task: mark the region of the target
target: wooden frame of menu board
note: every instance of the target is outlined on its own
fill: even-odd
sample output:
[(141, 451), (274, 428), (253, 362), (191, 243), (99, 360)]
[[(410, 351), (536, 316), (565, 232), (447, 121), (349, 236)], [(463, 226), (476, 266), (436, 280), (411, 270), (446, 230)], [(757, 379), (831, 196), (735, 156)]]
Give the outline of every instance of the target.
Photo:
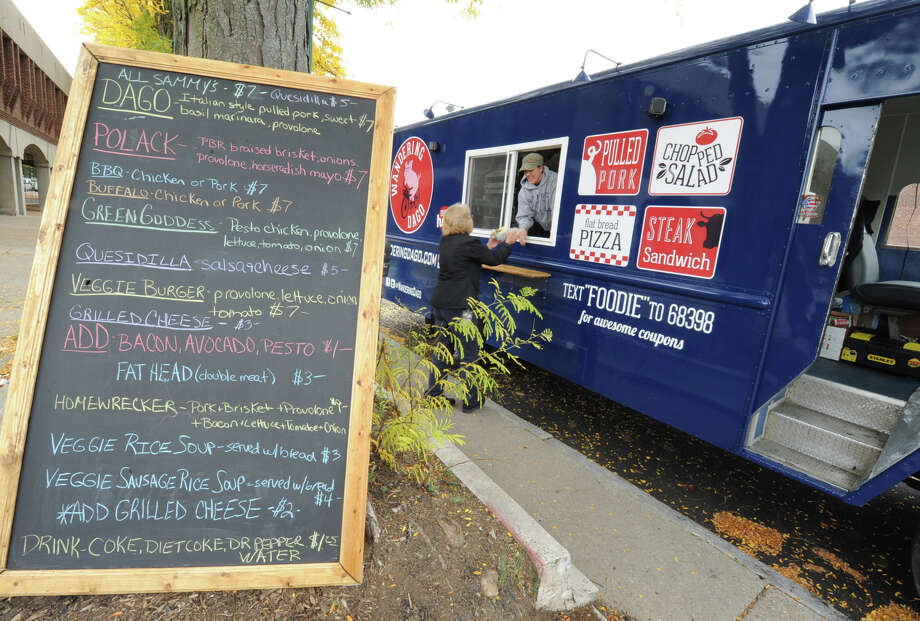
[[(389, 165), (392, 147), (394, 88), (217, 61), (84, 44), (68, 103), (43, 216), (27, 295), (0, 439), (0, 593), (4, 595), (82, 594), (81, 593), (162, 592), (162, 591), (217, 590), (355, 584), (362, 580), (363, 549), (376, 343), (378, 326)], [(113, 216), (113, 222), (87, 222), (82, 224), (107, 224), (109, 227), (84, 227), (85, 230), (105, 231), (106, 238), (100, 232), (98, 246), (106, 239), (131, 239), (128, 234), (149, 235), (165, 244), (179, 244), (168, 262), (162, 255), (158, 260), (160, 265), (153, 265), (150, 256), (119, 251), (99, 251), (104, 258), (94, 262), (92, 258), (76, 263), (96, 263), (97, 270), (122, 270), (119, 274), (144, 271), (141, 268), (171, 269), (166, 263), (182, 266), (175, 268), (185, 272), (202, 269), (200, 264), (194, 269), (182, 248), (196, 249), (199, 239), (214, 235), (181, 235), (214, 231), (179, 229), (173, 235), (171, 226), (191, 226), (189, 222), (230, 222), (236, 230), (259, 230), (255, 217), (265, 217), (265, 213), (254, 215), (252, 196), (277, 181), (280, 188), (289, 190), (286, 196), (276, 197), (272, 214), (287, 214), (287, 208), (298, 203), (304, 196), (325, 191), (325, 185), (305, 187), (297, 184), (315, 183), (317, 177), (330, 187), (346, 186), (350, 192), (367, 191), (366, 205), (358, 205), (359, 216), (338, 226), (336, 238), (332, 226), (323, 222), (313, 231), (314, 240), (321, 233), (339, 241), (326, 241), (323, 249), (341, 255), (343, 247), (349, 250), (354, 261), (350, 283), (359, 290), (348, 296), (347, 285), (330, 285), (331, 289), (341, 286), (344, 294), (315, 296), (327, 304), (340, 304), (344, 306), (329, 306), (329, 312), (297, 313), (310, 316), (309, 322), (333, 321), (328, 316), (356, 317), (356, 325), (346, 324), (342, 333), (353, 334), (353, 345), (330, 338), (324, 342), (282, 342), (290, 305), (286, 305), (273, 327), (272, 338), (251, 339), (255, 343), (247, 361), (272, 357), (273, 362), (292, 352), (306, 356), (308, 351), (317, 361), (324, 356), (324, 365), (353, 365), (337, 379), (350, 389), (350, 404), (330, 397), (328, 409), (315, 405), (302, 408), (300, 420), (277, 423), (270, 414), (276, 412), (275, 419), (281, 418), (280, 409), (266, 396), (264, 402), (230, 407), (231, 412), (245, 412), (231, 423), (260, 429), (245, 417), (255, 412), (270, 412), (260, 420), (262, 425), (291, 425), (289, 432), (286, 427), (281, 441), (275, 440), (274, 449), (269, 448), (271, 442), (230, 442), (215, 432), (213, 441), (192, 442), (202, 420), (186, 414), (177, 415), (178, 408), (169, 391), (185, 389), (179, 382), (188, 380), (179, 376), (195, 364), (166, 366), (164, 363), (161, 373), (143, 376), (148, 383), (175, 380), (175, 384), (156, 385), (150, 391), (160, 390), (166, 397), (141, 398), (116, 385), (123, 368), (144, 368), (143, 364), (119, 361), (115, 379), (108, 376), (96, 390), (91, 386), (83, 397), (54, 396), (54, 404), (40, 409), (43, 390), (59, 390), (57, 380), (66, 381), (66, 375), (79, 374), (82, 366), (89, 366), (118, 350), (111, 333), (118, 329), (125, 330), (120, 336), (122, 351), (124, 347), (134, 348), (131, 353), (165, 342), (168, 353), (171, 340), (164, 330), (158, 328), (189, 329), (188, 317), (197, 317), (197, 328), (216, 328), (212, 318), (219, 316), (216, 303), (211, 317), (201, 310), (200, 315), (159, 310), (154, 319), (142, 319), (139, 312), (120, 309), (138, 298), (156, 299), (158, 304), (173, 305), (185, 302), (201, 302), (211, 290), (206, 282), (200, 288), (169, 285), (162, 290), (153, 285), (148, 291), (158, 295), (147, 295), (148, 289), (138, 293), (131, 284), (117, 285), (115, 290), (104, 287), (113, 280), (94, 279), (85, 273), (94, 267), (92, 264), (75, 277), (67, 262), (73, 258), (62, 253), (62, 245), (67, 243), (68, 212), (74, 212), (79, 226), (80, 196), (75, 197), (78, 167), (82, 154), (89, 152), (91, 138), (100, 147), (100, 133), (120, 131), (109, 128), (113, 121), (94, 122), (95, 130), (87, 127), (91, 106), (103, 67), (110, 77), (104, 86), (124, 89), (120, 101), (114, 101), (111, 93), (102, 95), (102, 103), (111, 103), (105, 110), (124, 125), (123, 133), (109, 136), (104, 149), (94, 148), (103, 155), (114, 153), (116, 159), (122, 156), (126, 167), (144, 150), (148, 157), (161, 159), (167, 151), (174, 152), (178, 145), (190, 149), (198, 145), (206, 163), (215, 151), (206, 149), (218, 142), (207, 143), (210, 138), (195, 136), (196, 122), (192, 117), (179, 117), (186, 113), (210, 118), (210, 109), (218, 110), (217, 85), (229, 94), (220, 106), (241, 96), (241, 91), (234, 93), (231, 84), (251, 94), (258, 91), (265, 108), (238, 106), (237, 110), (249, 115), (246, 126), (229, 130), (230, 146), (240, 132), (250, 132), (250, 136), (265, 137), (267, 144), (275, 140), (284, 144), (287, 151), (280, 147), (260, 146), (258, 140), (251, 139), (239, 149), (246, 152), (237, 159), (253, 170), (281, 171), (277, 177), (258, 177), (256, 174), (247, 194), (242, 186), (215, 180), (212, 186), (226, 192), (208, 192), (204, 177), (201, 181), (203, 197), (211, 199), (211, 207), (234, 205), (238, 211), (223, 211), (218, 217), (212, 211), (195, 217), (160, 215), (159, 220), (148, 220), (162, 226), (138, 233), (123, 227), (144, 228)], [(227, 453), (232, 449), (238, 453), (221, 458), (219, 462), (187, 467), (179, 460), (179, 468), (161, 467), (163, 472), (145, 475), (148, 478), (133, 478), (130, 467), (126, 476), (122, 467), (121, 481), (140, 481), (139, 485), (158, 486), (176, 490), (163, 496), (163, 489), (153, 490), (161, 496), (142, 498), (141, 490), (135, 489), (128, 506), (125, 499), (105, 504), (108, 491), (120, 486), (112, 482), (120, 479), (117, 471), (92, 473), (97, 463), (104, 463), (111, 453), (125, 454), (113, 459), (127, 462), (130, 456), (145, 454), (139, 447), (149, 449), (150, 443), (141, 443), (136, 434), (100, 431), (93, 437), (94, 425), (108, 425), (108, 421), (122, 421), (124, 416), (139, 421), (138, 426), (147, 424), (147, 417), (158, 416), (157, 409), (171, 411), (169, 416), (161, 416), (158, 425), (165, 426), (194, 421), (195, 429), (176, 435), (174, 432), (171, 442), (157, 440), (154, 445), (161, 447), (173, 443), (163, 460), (192, 449), (215, 452), (217, 447)], [(319, 459), (316, 452), (288, 447), (283, 438), (311, 438), (312, 430), (332, 430), (340, 435), (343, 451), (322, 449), (324, 464), (328, 453), (333, 455), (332, 462), (344, 456), (344, 476), (339, 477), (339, 488), (335, 479), (317, 484), (314, 476), (299, 478), (302, 471), (282, 479), (284, 472), (270, 483), (237, 472), (234, 478), (226, 478), (245, 451), (257, 453), (253, 459), (268, 455), (276, 460), (280, 450), (287, 462), (272, 462), (264, 472), (283, 471), (295, 456), (310, 464)], [(121, 212), (130, 212), (134, 204), (129, 199), (147, 199), (148, 218), (158, 207), (153, 200), (155, 192), (161, 198), (165, 197), (163, 214), (191, 214), (180, 210), (193, 201), (181, 186), (169, 188), (171, 195), (155, 184), (171, 177), (155, 174), (157, 159), (143, 160), (149, 165), (149, 171), (137, 173), (142, 167), (134, 168), (139, 183), (123, 179), (103, 188), (104, 174), (97, 181), (95, 172), (79, 187), (82, 192), (87, 186), (96, 190), (85, 190), (93, 195), (93, 206), (98, 207), (97, 201), (105, 197), (115, 205), (119, 201), (128, 205)], [(341, 507), (341, 538), (330, 534), (338, 524), (338, 510), (316, 518), (333, 522), (321, 539), (337, 544), (337, 559), (330, 557), (312, 563), (309, 556), (324, 544), (316, 545), (319, 533), (293, 517), (300, 510), (285, 497), (270, 507), (263, 505), (269, 501), (258, 498), (254, 492), (247, 498), (239, 491), (239, 499), (221, 495), (231, 494), (234, 484), (236, 488), (259, 487), (271, 491), (271, 486), (299, 490), (300, 497), (305, 497), (308, 488), (311, 494), (318, 488), (315, 504), (321, 507)], [(220, 371), (225, 374), (195, 376), (206, 387), (195, 393), (196, 400), (184, 403), (208, 402), (212, 410), (226, 392), (236, 390), (236, 385), (219, 385), (220, 381), (253, 382), (251, 390), (255, 395), (262, 384), (278, 381), (280, 386), (284, 378), (266, 362), (261, 376), (256, 372), (236, 371), (231, 363), (236, 362), (236, 357)], [(313, 268), (304, 263), (307, 259), (291, 260), (284, 254), (283, 264), (272, 264), (270, 260), (238, 262), (237, 274), (250, 274), (247, 270), (272, 270), (271, 274), (280, 279), (288, 275), (303, 279), (296, 282), (309, 283), (347, 272), (345, 264), (335, 265), (320, 253)], [(84, 322), (78, 331), (71, 325), (63, 343), (53, 320), (57, 306), (73, 304), (70, 295), (88, 296), (76, 300), (119, 300), (110, 304), (106, 315), (98, 311), (92, 318), (96, 320)], [(35, 517), (52, 510), (45, 496), (53, 496), (61, 487), (74, 497), (83, 489), (95, 488), (82, 500), (66, 506), (60, 503), (53, 510), (58, 513), (51, 519), (59, 530), (48, 534), (27, 534), (16, 537), (16, 511), (23, 510), (23, 522), (36, 521)], [(143, 123), (157, 117), (170, 97), (173, 106), (180, 95), (188, 102), (184, 111), (174, 108), (168, 114), (185, 124), (188, 134), (171, 142), (169, 132), (140, 131), (130, 123)], [(347, 137), (341, 139), (353, 142), (364, 155), (351, 160), (340, 153), (323, 157), (325, 170), (315, 160), (306, 163), (311, 154), (295, 145), (331, 139), (333, 148), (337, 143), (336, 131)], [(32, 447), (30, 427), (51, 424), (50, 445), (55, 456), (72, 460), (59, 467), (54, 460), (43, 467), (41, 476), (28, 474), (30, 449), (37, 460), (45, 460), (48, 432), (40, 436), (43, 448)], [(149, 85), (151, 76), (167, 75), (173, 78), (159, 81), (168, 91), (183, 75), (196, 85), (194, 95), (163, 92), (157, 101), (155, 88), (142, 92), (142, 85)], [(244, 342), (244, 350), (249, 342), (243, 332), (231, 335), (229, 326), (221, 328), (229, 333), (212, 341), (212, 347), (226, 347), (228, 350)], [(57, 424), (67, 425), (76, 417), (90, 429), (85, 437), (70, 437), (63, 431), (56, 435)], [(241, 529), (258, 520), (265, 520), (265, 537), (233, 536), (233, 530), (239, 523)], [(287, 132), (264, 129), (264, 134), (249, 125), (259, 125), (253, 117), (282, 120)], [(125, 523), (135, 520), (136, 538), (112, 535), (110, 540), (99, 534), (110, 530), (114, 533)], [(320, 383), (309, 369), (295, 368), (289, 382), (300, 389), (304, 375), (318, 387)], [(56, 369), (67, 356), (76, 356), (65, 368), (67, 373), (48, 373), (46, 388), (41, 388), (42, 369), (48, 366)], [(335, 414), (333, 407), (337, 402), (341, 425), (315, 420), (302, 412)], [(291, 174), (292, 164), (273, 157), (283, 153), (291, 161), (297, 156), (297, 174), (304, 174), (306, 181), (282, 179), (280, 175)], [(178, 470), (180, 480), (196, 467), (203, 472), (212, 466), (222, 465), (216, 474), (200, 475), (189, 480), (194, 482), (176, 483)], [(229, 278), (225, 265), (215, 258), (205, 278)], [(283, 537), (275, 535), (276, 526), (266, 516), (273, 513), (281, 523), (290, 523), (292, 530)], [(82, 403), (81, 415), (56, 413), (52, 422), (40, 422), (52, 416), (48, 411), (68, 408)], [(359, 118), (334, 108), (345, 105), (364, 106), (365, 114)], [(235, 562), (236, 557), (226, 557), (224, 549), (244, 550), (250, 559), (243, 562), (243, 552), (239, 552), (240, 564)], [(309, 401), (310, 397), (283, 403), (286, 413)], [(71, 290), (61, 285), (63, 293), (51, 301), (56, 282), (64, 278)], [(248, 329), (260, 324), (243, 318), (233, 329)], [(250, 311), (274, 316), (267, 305), (254, 311), (258, 304), (249, 304)], [(186, 526), (192, 519), (213, 520), (203, 526)], [(94, 211), (90, 218), (108, 219), (109, 211)], [(84, 344), (83, 337), (95, 331), (96, 343)], [(264, 290), (260, 295), (285, 294), (285, 289)], [(295, 288), (300, 303), (308, 304), (305, 292)], [(202, 353), (186, 344), (186, 353), (190, 356)], [(116, 68), (119, 72), (120, 86), (111, 83)], [(185, 535), (170, 536), (170, 528), (179, 528)], [(90, 532), (84, 535), (80, 527), (95, 528), (96, 537)], [(313, 510), (306, 499), (302, 503), (304, 513)], [(290, 117), (300, 109), (300, 122), (293, 122)], [(135, 332), (140, 342), (132, 341), (125, 333)], [(186, 343), (194, 343), (195, 336), (189, 330)], [(254, 243), (246, 240), (245, 235), (236, 236), (240, 243)], [(225, 189), (237, 190), (232, 201)], [(133, 146), (125, 147), (125, 135), (129, 136)], [(228, 244), (226, 233), (220, 253), (227, 254), (223, 249)], [(291, 226), (289, 230), (303, 235), (302, 229)], [(199, 559), (195, 554), (221, 555)], [(211, 537), (209, 533), (221, 531), (222, 537)], [(316, 249), (305, 242), (302, 245), (305, 254), (308, 248)], [(257, 281), (270, 281), (261, 272)], [(80, 470), (81, 481), (74, 477), (74, 470)], [(334, 555), (328, 544), (323, 554)], [(117, 282), (133, 282), (130, 275)], [(274, 101), (265, 93), (280, 94)], [(233, 316), (237, 310), (218, 311)], [(169, 241), (167, 237), (183, 238), (180, 242)], [(271, 108), (268, 104), (281, 102), (281, 107)], [(301, 327), (313, 324), (298, 324), (296, 331), (300, 335)], [(200, 537), (189, 537), (200, 528)], [(366, 185), (362, 189), (359, 181), (366, 178)], [(102, 356), (87, 356), (84, 353), (100, 353)], [(356, 233), (363, 226), (363, 238)], [(156, 272), (170, 275), (184, 272)], [(146, 338), (139, 326), (146, 326)], [(345, 166), (353, 165), (351, 171), (345, 172)], [(297, 242), (288, 242), (285, 247), (297, 245)], [(199, 298), (189, 299), (198, 290)], [(94, 172), (98, 164), (94, 159), (92, 164)], [(262, 492), (261, 496), (270, 496), (270, 491)], [(103, 345), (100, 329), (106, 336)], [(334, 209), (344, 209), (337, 202)], [(98, 414), (105, 407), (114, 408)], [(23, 486), (33, 483), (33, 490)], [(192, 490), (202, 495), (194, 498)], [(119, 212), (113, 205), (110, 213)], [(262, 203), (267, 209), (270, 199)], [(107, 389), (110, 397), (102, 398)], [(348, 236), (348, 244), (340, 240)], [(207, 497), (211, 493), (220, 500)], [(311, 124), (302, 120), (311, 117)], [(69, 307), (72, 319), (74, 306)], [(264, 318), (265, 326), (272, 322)], [(341, 431), (347, 422), (347, 432)], [(231, 558), (231, 563), (219, 559)], [(248, 219), (248, 225), (239, 223)], [(274, 392), (276, 387), (264, 390)], [(80, 460), (86, 460), (84, 469)], [(81, 321), (90, 316), (75, 319)]]

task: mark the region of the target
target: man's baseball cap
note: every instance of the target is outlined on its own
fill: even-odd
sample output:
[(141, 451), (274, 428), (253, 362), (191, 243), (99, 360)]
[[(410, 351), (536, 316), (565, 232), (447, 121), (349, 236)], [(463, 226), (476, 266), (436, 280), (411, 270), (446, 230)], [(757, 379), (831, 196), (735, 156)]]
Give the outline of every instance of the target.
[(544, 165), (543, 158), (539, 153), (531, 153), (524, 156), (519, 172), (522, 171), (529, 171)]

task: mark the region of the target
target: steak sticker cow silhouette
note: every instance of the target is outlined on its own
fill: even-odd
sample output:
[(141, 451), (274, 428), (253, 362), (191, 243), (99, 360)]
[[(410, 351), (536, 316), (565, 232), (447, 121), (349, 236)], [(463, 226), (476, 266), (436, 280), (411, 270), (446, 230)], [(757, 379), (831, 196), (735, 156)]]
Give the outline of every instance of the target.
[(710, 249), (718, 247), (721, 236), (722, 228), (724, 221), (724, 213), (716, 213), (707, 218), (702, 210), (700, 210), (701, 220), (697, 222), (697, 227), (702, 227), (706, 229), (706, 237), (702, 244), (703, 248)]

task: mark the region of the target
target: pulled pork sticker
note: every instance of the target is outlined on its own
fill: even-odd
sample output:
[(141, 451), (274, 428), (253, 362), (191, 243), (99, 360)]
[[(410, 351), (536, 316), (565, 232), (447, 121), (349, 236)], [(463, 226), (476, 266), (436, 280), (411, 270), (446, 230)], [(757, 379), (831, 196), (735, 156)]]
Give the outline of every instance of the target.
[(584, 143), (578, 189), (580, 195), (638, 195), (645, 158), (648, 129), (639, 129), (630, 131), (586, 136)]
[(723, 207), (694, 207), (648, 206), (645, 211), (637, 267), (641, 269), (709, 279), (714, 277), (726, 212)]
[(727, 195), (731, 190), (734, 170), (737, 160), (743, 121), (741, 116), (707, 121), (662, 127), (658, 131), (648, 191), (649, 195), (694, 195), (698, 196)]

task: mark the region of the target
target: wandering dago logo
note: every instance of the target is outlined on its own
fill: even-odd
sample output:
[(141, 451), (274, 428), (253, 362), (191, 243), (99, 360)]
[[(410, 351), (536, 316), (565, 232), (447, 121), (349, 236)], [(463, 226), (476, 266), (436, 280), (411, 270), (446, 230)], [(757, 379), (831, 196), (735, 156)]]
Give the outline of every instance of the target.
[(394, 158), (390, 180), (390, 200), (392, 216), (399, 229), (406, 233), (415, 233), (425, 220), (431, 204), (433, 185), (433, 168), (431, 156), (426, 143), (418, 137), (409, 137), (399, 148)]

